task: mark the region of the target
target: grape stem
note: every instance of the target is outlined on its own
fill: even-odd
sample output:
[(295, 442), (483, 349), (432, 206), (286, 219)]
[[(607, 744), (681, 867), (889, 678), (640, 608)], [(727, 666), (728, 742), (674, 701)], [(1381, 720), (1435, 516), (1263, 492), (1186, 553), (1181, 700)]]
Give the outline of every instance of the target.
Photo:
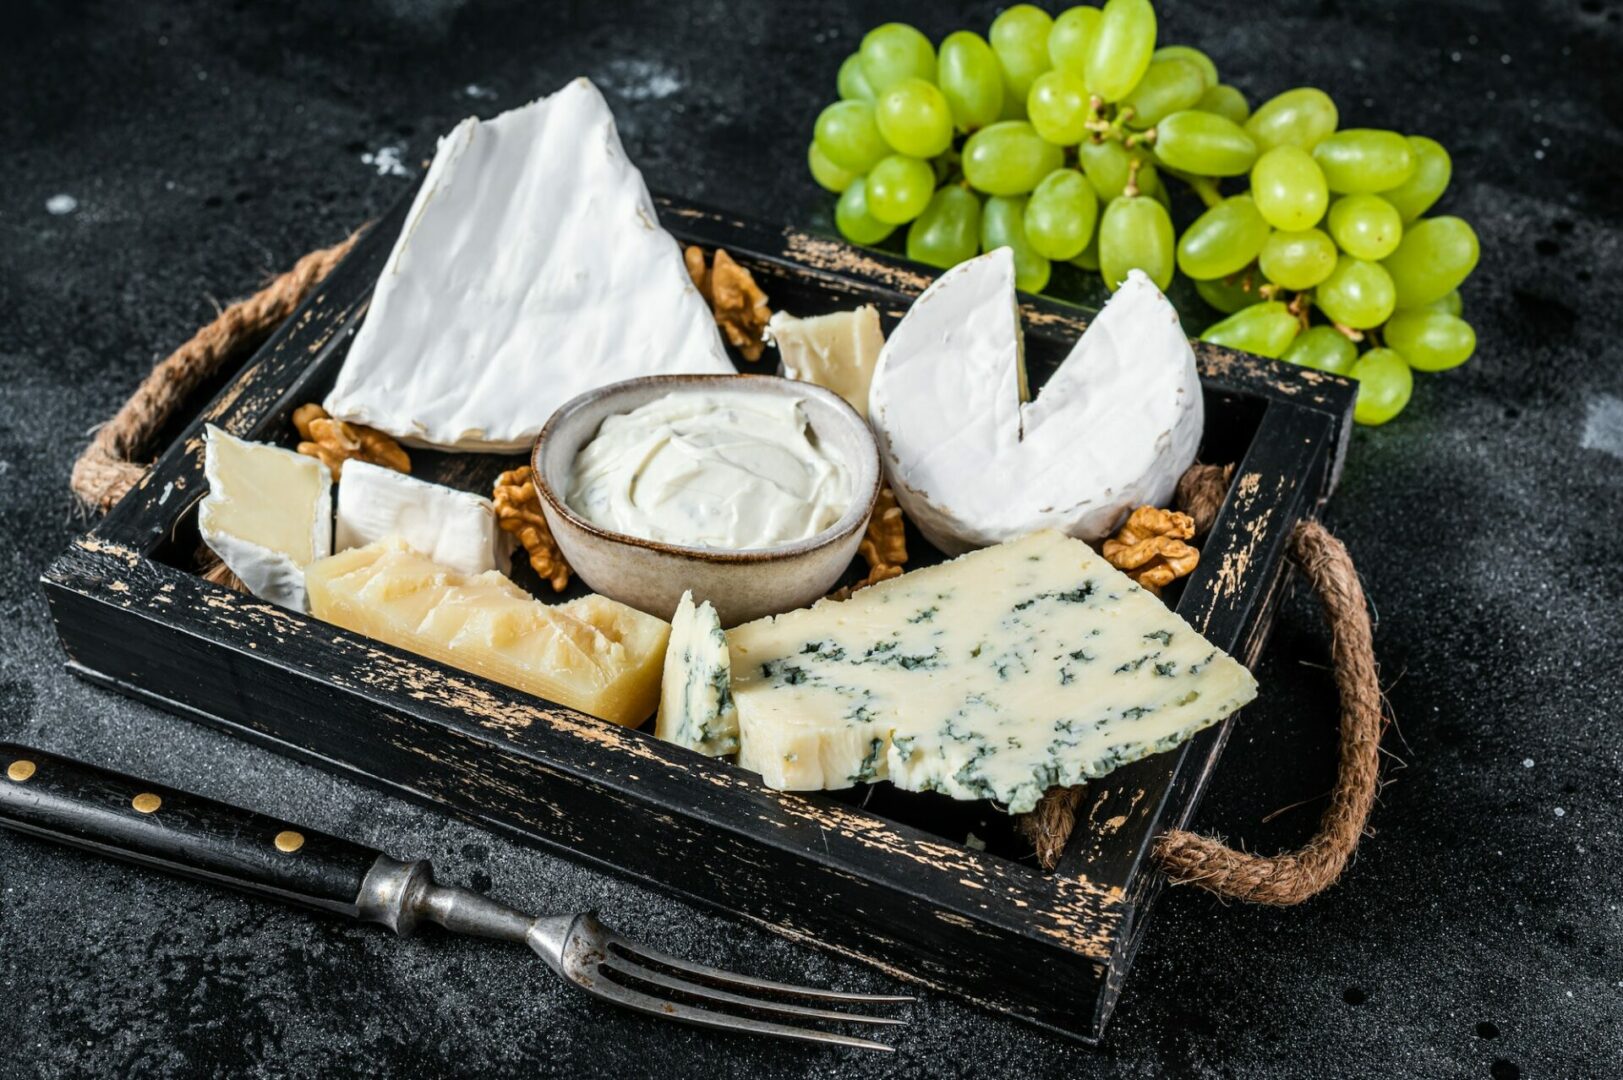
[(1200, 177), (1188, 177), (1185, 181), (1208, 209), (1221, 203), (1223, 199), (1218, 189), (1216, 181), (1210, 178)]
[(1123, 195), (1130, 198), (1138, 197), (1141, 193), (1138, 183), (1138, 176), (1143, 163), (1142, 159), (1134, 158), (1129, 163), (1127, 180), (1123, 188)]
[(1366, 336), (1364, 332), (1347, 326), (1336, 321), (1332, 320), (1331, 324), (1334, 329), (1353, 342), (1361, 342), (1365, 340)]

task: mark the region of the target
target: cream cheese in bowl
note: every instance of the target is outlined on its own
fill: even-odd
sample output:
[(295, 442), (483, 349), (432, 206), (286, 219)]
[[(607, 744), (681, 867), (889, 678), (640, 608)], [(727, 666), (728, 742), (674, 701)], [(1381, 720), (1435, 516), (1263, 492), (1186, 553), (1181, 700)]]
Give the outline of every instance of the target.
[(673, 392), (603, 421), (596, 436), (579, 451), (571, 465), (566, 502), (576, 514), (602, 529), (669, 544), (736, 551), (766, 548), (810, 538), (834, 525), (852, 504), (854, 483), (848, 466), (819, 442), (801, 401), (789, 396), (706, 389)]

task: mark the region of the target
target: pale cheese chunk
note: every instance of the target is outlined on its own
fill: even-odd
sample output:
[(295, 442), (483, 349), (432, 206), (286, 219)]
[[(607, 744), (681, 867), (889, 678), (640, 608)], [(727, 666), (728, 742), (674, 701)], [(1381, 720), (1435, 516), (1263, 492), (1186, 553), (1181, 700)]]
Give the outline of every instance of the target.
[(880, 583), (849, 598), (753, 622), (728, 632), (733, 695), (739, 718), (739, 764), (761, 773), (768, 786), (786, 790), (835, 789), (884, 778), (907, 790), (935, 790), (960, 799), (991, 798), (1017, 813), (1031, 810), (1049, 786), (1079, 784), (1137, 759), (1171, 748), (1255, 698), (1256, 682), (1245, 667), (1214, 647), (1160, 601), (1104, 561), (1087, 545), (1050, 529)]
[(672, 618), (670, 639), (665, 658), (656, 735), (662, 739), (711, 756), (730, 755), (738, 750), (738, 722), (730, 691), (730, 669), (728, 643), (715, 610), (708, 600), (696, 606), (690, 593), (685, 591)]
[(397, 535), (411, 549), (437, 563), (469, 575), (504, 567), (511, 558), (511, 536), (499, 528), (492, 502), (485, 497), (426, 481), (360, 460), (346, 461), (338, 489), (334, 545), (339, 552)]
[(312, 614), (323, 620), (626, 727), (642, 723), (656, 707), (669, 624), (607, 598), (594, 594), (562, 605), (544, 605), (496, 570), (470, 576), (437, 564), (415, 552), (395, 537), (331, 556), (310, 566), (306, 573)]
[(198, 525), (202, 539), (254, 596), (297, 610), (305, 610), (305, 567), (331, 552), (333, 520), (330, 470), (320, 460), (283, 448), (239, 439), (210, 424), (205, 429), (204, 464), (208, 493), (199, 506)]
[(871, 379), (885, 341), (877, 311), (871, 304), (853, 310), (801, 319), (780, 311), (771, 316), (765, 335), (778, 348), (784, 373), (787, 377), (821, 386), (838, 394), (866, 418)]

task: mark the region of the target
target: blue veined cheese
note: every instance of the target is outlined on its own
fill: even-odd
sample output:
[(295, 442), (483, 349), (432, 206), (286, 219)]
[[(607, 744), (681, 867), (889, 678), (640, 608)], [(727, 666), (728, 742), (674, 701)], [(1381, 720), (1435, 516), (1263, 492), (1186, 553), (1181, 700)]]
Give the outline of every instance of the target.
[(1115, 569), (1083, 542), (1046, 530), (863, 589), (849, 599), (751, 622), (727, 633), (739, 732), (739, 763), (761, 774), (768, 786), (785, 790), (834, 789), (885, 778), (906, 790), (935, 790), (960, 799), (993, 799), (1014, 812), (1030, 811), (1049, 786), (1077, 784), (1176, 745), (1254, 699), (1257, 686), (1249, 670), (1208, 642), (1159, 600)]
[(659, 738), (713, 756), (729, 755), (738, 750), (738, 722), (730, 687), (729, 645), (713, 606), (707, 601), (695, 606), (690, 592), (684, 592), (672, 619), (670, 637), (665, 657), (656, 734)]

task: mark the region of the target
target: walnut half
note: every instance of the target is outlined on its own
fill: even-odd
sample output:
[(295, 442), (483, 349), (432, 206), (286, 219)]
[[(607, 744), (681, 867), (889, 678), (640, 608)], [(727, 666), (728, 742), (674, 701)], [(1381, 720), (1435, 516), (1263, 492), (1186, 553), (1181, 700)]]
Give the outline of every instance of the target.
[(882, 487), (858, 550), (869, 566), (869, 572), (862, 580), (829, 594), (831, 599), (844, 600), (858, 590), (901, 575), (908, 558), (905, 533), (905, 519), (891, 489)]
[(292, 420), (302, 439), (297, 446), (298, 452), (319, 459), (328, 466), (334, 480), (340, 480), (343, 463), (350, 459), (356, 459), (407, 474), (411, 471), (409, 458), (406, 452), (391, 436), (370, 427), (334, 419), (318, 404), (308, 403), (295, 410)]
[(717, 248), (707, 270), (703, 251), (698, 246), (688, 246), (684, 252), (684, 262), (696, 288), (711, 307), (716, 322), (729, 343), (748, 361), (758, 361), (764, 349), (763, 331), (772, 314), (767, 302), (768, 298), (747, 270), (738, 265), (725, 250)]
[(555, 592), (562, 592), (567, 586), (572, 572), (550, 531), (542, 511), (529, 465), (500, 473), (493, 486), (493, 501), (499, 526), (505, 531), (517, 537), (527, 553), (531, 566), (542, 579), (548, 581)]
[(1195, 525), (1193, 518), (1183, 513), (1144, 505), (1133, 511), (1116, 536), (1103, 542), (1102, 554), (1111, 565), (1125, 572), (1142, 587), (1156, 594), (1171, 582), (1192, 572), (1198, 563), (1199, 551), (1184, 541), (1194, 537)]

